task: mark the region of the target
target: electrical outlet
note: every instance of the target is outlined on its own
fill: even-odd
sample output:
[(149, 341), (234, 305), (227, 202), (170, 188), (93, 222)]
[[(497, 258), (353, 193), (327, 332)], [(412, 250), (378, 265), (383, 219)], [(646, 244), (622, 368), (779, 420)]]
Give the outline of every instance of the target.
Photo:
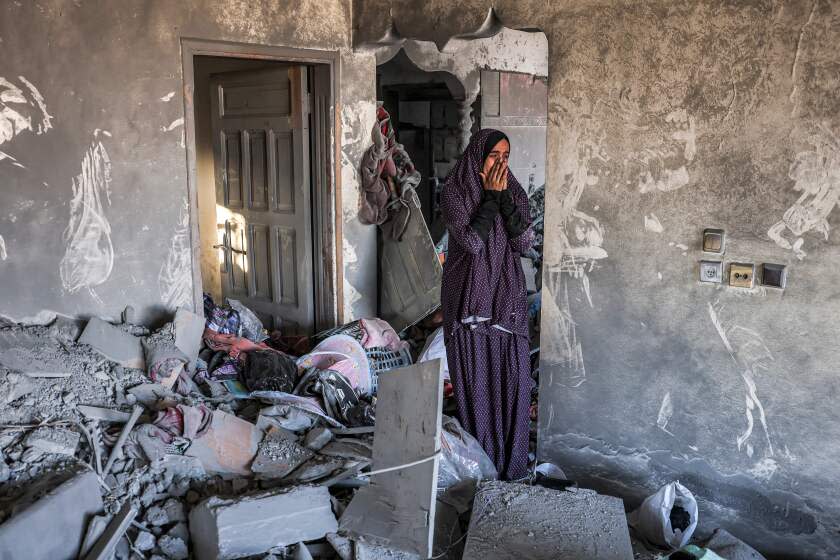
[(754, 284), (754, 279), (755, 265), (747, 263), (731, 263), (729, 271), (729, 285), (733, 287), (748, 288), (746, 289), (753, 288)]
[(703, 233), (703, 237), (702, 248), (703, 252), (712, 253), (717, 253), (719, 254), (724, 252), (725, 242), (725, 234), (723, 230), (719, 229), (706, 229)]
[(786, 285), (786, 269), (785, 265), (765, 263), (762, 266), (762, 274), (761, 285), (764, 286), (784, 289)]
[(719, 261), (700, 261), (700, 281), (710, 283), (722, 283), (723, 263)]

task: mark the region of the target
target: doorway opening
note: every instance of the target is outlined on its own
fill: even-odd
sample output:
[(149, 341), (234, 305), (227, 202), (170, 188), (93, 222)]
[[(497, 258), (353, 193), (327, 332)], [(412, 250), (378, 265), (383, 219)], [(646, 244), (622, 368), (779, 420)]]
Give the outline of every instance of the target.
[(434, 45), (417, 41), (405, 41), (400, 49), (381, 56), (377, 70), (377, 97), (397, 138), (422, 178), (415, 190), (421, 204), (422, 215), (440, 261), (445, 261), (448, 239), (440, 205), (440, 195), (447, 176), (465, 149), (472, 134), (483, 128), (494, 128), (506, 134), (511, 144), (509, 167), (529, 197), (531, 219), (536, 236), (534, 247), (521, 257), (528, 293), (533, 377), (538, 379), (539, 357), (539, 317), (543, 252), (543, 222), (546, 173), (546, 145), (548, 98), (547, 75), (547, 42), (544, 35), (506, 29), (491, 38), (459, 41), (440, 52)]
[(334, 55), (328, 53), (185, 41), (185, 79), (188, 87), (186, 128), (192, 202), (193, 234), (199, 237), (200, 273), (198, 294), (207, 293), (217, 300), (236, 299), (254, 312), (269, 331), (282, 329), (285, 334), (309, 334), (334, 326), (337, 319), (334, 192), (333, 141)]

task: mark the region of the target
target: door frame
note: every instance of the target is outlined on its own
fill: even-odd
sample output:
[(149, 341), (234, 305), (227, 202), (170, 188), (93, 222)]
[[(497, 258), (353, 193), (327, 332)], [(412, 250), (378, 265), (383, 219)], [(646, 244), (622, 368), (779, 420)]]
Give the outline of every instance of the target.
[[(339, 136), (338, 99), (340, 57), (338, 51), (329, 51), (240, 43), (181, 37), (185, 138), (189, 207), (193, 297), (193, 305), (197, 312), (203, 308), (203, 296), (201, 272), (198, 203), (198, 173), (196, 143), (194, 56), (208, 56), (321, 65), (329, 71), (328, 97), (322, 104), (326, 114), (322, 122), (316, 119), (318, 130), (311, 130), (322, 147), (325, 143), (327, 149), (311, 154), (313, 164), (323, 171), (323, 181), (316, 181), (314, 172), (310, 180), (316, 188), (312, 193), (313, 255), (314, 265), (319, 263), (324, 282), (313, 278), (315, 286), (315, 330), (331, 327), (343, 321), (343, 277), (342, 252), (336, 249), (342, 246), (342, 238), (339, 147), (336, 140)], [(313, 266), (315, 272), (319, 266)]]

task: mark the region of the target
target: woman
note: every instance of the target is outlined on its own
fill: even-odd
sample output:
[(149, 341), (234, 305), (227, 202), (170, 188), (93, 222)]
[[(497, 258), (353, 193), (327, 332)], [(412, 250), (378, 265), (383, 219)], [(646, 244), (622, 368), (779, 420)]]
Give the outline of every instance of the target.
[(511, 481), (527, 475), (529, 432), (529, 408), (531, 387), (526, 290), (519, 255), (529, 249), (532, 241), (527, 194), (508, 169), (509, 139), (500, 131), (485, 129), (474, 135), (467, 149), (447, 178), (442, 194), (442, 211), (449, 235), (449, 248), (443, 271), (442, 300), (447, 357), (460, 420), (465, 429), (475, 436), (497, 467), (500, 477)]

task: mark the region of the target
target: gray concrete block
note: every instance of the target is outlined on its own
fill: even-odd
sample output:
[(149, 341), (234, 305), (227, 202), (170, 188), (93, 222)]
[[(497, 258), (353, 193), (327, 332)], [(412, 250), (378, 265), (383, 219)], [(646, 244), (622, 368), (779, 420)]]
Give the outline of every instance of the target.
[(65, 428), (44, 426), (33, 431), (28, 434), (25, 440), (25, 446), (29, 448), (35, 448), (46, 453), (50, 453), (66, 455), (75, 455), (76, 450), (80, 439), (80, 433)]
[(463, 560), (496, 560), (512, 558), (527, 558), (535, 560), (576, 560), (584, 558), (597, 558), (601, 560), (634, 560), (622, 499), (601, 495), (591, 490), (573, 489), (563, 491), (534, 486), (496, 481), (481, 483), (475, 498)]
[(322, 426), (318, 426), (313, 428), (307, 432), (304, 442), (305, 447), (314, 451), (320, 450), (332, 440), (334, 436), (332, 432), (326, 427)]
[(225, 560), (263, 553), (274, 547), (284, 546), (317, 539), (337, 530), (337, 522), (332, 510), (329, 492), (324, 487), (300, 486), (278, 492), (267, 492), (234, 499), (211, 497), (198, 504), (190, 513), (189, 520), (190, 531), (196, 554), (200, 560)]
[(79, 553), (89, 520), (103, 509), (103, 505), (96, 475), (86, 471), (65, 482), (28, 507), (24, 509), (0, 526), (0, 559), (55, 560), (75, 560)]
[(94, 349), (108, 359), (125, 367), (145, 369), (144, 353), (140, 339), (98, 318), (94, 317), (90, 319), (79, 339), (79, 343), (90, 345)]

